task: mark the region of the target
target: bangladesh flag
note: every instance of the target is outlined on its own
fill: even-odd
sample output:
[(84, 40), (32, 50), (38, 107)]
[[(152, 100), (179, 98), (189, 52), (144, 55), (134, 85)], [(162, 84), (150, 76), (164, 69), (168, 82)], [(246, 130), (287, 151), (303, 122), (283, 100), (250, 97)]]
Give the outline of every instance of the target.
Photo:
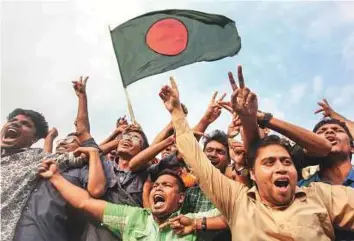
[(200, 61), (214, 61), (229, 56), (233, 56), (237, 54), (241, 47), (241, 40), (236, 29), (235, 22), (225, 16), (212, 14), (189, 10), (164, 10), (145, 14), (128, 21), (117, 27), (111, 31), (111, 35), (114, 49), (118, 62), (124, 87), (129, 85), (142, 78), (178, 68), (178, 67)]

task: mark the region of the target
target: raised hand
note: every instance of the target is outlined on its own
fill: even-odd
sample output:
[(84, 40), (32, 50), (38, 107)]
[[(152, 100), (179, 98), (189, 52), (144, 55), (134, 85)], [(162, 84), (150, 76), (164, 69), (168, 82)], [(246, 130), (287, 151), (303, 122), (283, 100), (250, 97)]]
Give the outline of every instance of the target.
[(128, 122), (126, 118), (126, 115), (122, 116), (124, 117), (119, 117), (117, 120), (116, 124), (116, 128), (117, 128), (123, 125), (128, 125)]
[(227, 133), (229, 138), (233, 138), (239, 134), (241, 129), (242, 125), (240, 118), (236, 113), (233, 113), (233, 117), (231, 122), (229, 126), (228, 127), (228, 131)]
[(175, 81), (172, 76), (171, 78), (170, 76), (170, 81), (171, 87), (167, 85), (163, 86), (160, 91), (159, 94), (160, 98), (162, 99), (167, 110), (171, 113), (178, 108), (181, 108), (181, 104), (179, 98), (179, 94), (177, 86)]
[(258, 105), (257, 96), (246, 87), (245, 84), (244, 78), (242, 72), (242, 68), (239, 64), (238, 69), (238, 74), (239, 88), (237, 85), (233, 77), (233, 75), (230, 71), (228, 74), (230, 82), (233, 92), (231, 98), (231, 106), (234, 112), (235, 112), (241, 117), (251, 116), (256, 117), (258, 109)]
[(170, 226), (170, 227), (176, 234), (181, 235), (186, 235), (191, 233), (196, 230), (196, 224), (194, 221), (194, 219), (189, 218), (183, 215), (179, 215), (179, 216), (169, 219), (168, 222), (164, 223), (165, 224), (160, 225), (160, 229), (164, 228), (166, 226)]
[(51, 159), (47, 159), (49, 160), (43, 160), (41, 165), (38, 171), (38, 174), (42, 177), (46, 179), (50, 179), (52, 177), (57, 173), (58, 169), (57, 165), (55, 161)]
[(58, 130), (54, 127), (50, 129), (47, 136), (52, 138), (55, 139), (58, 135)]
[(97, 148), (93, 147), (80, 147), (76, 149), (73, 153), (75, 157), (81, 156), (82, 157), (86, 156), (86, 157), (90, 156), (91, 153), (97, 153), (100, 151)]
[(87, 95), (86, 94), (86, 83), (89, 77), (87, 75), (86, 77), (80, 76), (80, 79), (77, 81), (72, 81), (75, 92), (78, 97), (83, 96)]
[(205, 118), (203, 119), (209, 123), (215, 122), (214, 121), (220, 116), (221, 112), (222, 106), (217, 103), (221, 102), (223, 102), (222, 101), (226, 95), (225, 93), (217, 100), (216, 101), (216, 97), (218, 93), (216, 90), (213, 95), (206, 111), (203, 118)]
[(335, 115), (336, 113), (331, 107), (326, 99), (324, 99), (320, 102), (318, 102), (318, 104), (320, 107), (319, 109), (315, 111), (315, 114), (321, 113), (322, 111), (323, 116), (326, 117), (335, 118)]

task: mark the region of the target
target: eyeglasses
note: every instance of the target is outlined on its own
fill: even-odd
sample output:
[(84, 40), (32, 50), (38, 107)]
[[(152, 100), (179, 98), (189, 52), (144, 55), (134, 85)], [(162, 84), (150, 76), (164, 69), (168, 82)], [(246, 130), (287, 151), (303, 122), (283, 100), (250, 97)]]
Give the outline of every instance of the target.
[(58, 145), (63, 144), (70, 144), (76, 141), (77, 142), (78, 142), (76, 138), (74, 136), (70, 136), (68, 137), (67, 137), (63, 139), (57, 140), (56, 144)]
[(134, 144), (141, 144), (141, 139), (137, 136), (132, 135), (128, 133), (129, 134), (123, 134), (122, 137), (123, 140), (129, 140), (127, 139), (131, 140)]

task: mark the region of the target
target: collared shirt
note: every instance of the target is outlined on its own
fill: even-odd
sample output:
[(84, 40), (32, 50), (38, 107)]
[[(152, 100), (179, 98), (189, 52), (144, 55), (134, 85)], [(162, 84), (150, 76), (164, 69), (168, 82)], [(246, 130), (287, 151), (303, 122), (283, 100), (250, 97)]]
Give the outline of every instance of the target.
[(63, 170), (71, 166), (82, 166), (85, 161), (81, 158), (75, 158), (72, 153), (66, 153), (59, 155), (44, 153), (42, 149), (36, 148), (25, 148), (27, 149), (22, 149), (18, 152), (2, 156), (1, 161), (1, 225), (2, 229), (1, 236), (2, 241), (12, 240), (16, 226), (25, 205), (31, 192), (34, 188), (37, 182), (37, 173), (43, 159), (48, 158), (54, 158), (58, 164), (60, 169)]
[(200, 188), (199, 186), (195, 186), (188, 189), (187, 190), (185, 194), (185, 199), (183, 203), (183, 205), (181, 209), (181, 213), (185, 214), (186, 213), (195, 213), (208, 211), (215, 208), (213, 204), (207, 197)]
[[(338, 241), (350, 241), (354, 240), (354, 232), (352, 231), (343, 230), (339, 228), (336, 228), (335, 231), (335, 240)], [(318, 171), (307, 180), (302, 180), (298, 182), (299, 186), (309, 186), (311, 183), (316, 182), (324, 182), (330, 184), (324, 180), (321, 179)], [(354, 189), (354, 169), (352, 168), (347, 176), (344, 181), (342, 185), (344, 186), (353, 187)]]
[[(330, 183), (326, 181), (321, 179), (319, 174), (321, 173), (317, 172), (315, 174), (310, 177), (306, 180), (303, 180), (299, 181), (298, 185), (301, 186), (308, 186), (313, 182), (324, 182), (330, 184)], [(352, 168), (345, 179), (342, 185), (345, 186), (353, 187), (354, 189), (354, 168)]]
[[(109, 161), (105, 161), (104, 165), (105, 167), (106, 177), (108, 184), (108, 188), (102, 199), (112, 203), (118, 204), (122, 204), (139, 207), (142, 206), (142, 197), (143, 185), (146, 179), (147, 175), (146, 171), (138, 172), (133, 172), (121, 170), (116, 162)], [(91, 217), (87, 216), (85, 219), (85, 223), (84, 232), (77, 238), (73, 241), (102, 241), (100, 240), (109, 241), (113, 241), (122, 240), (119, 233), (113, 233), (108, 230), (108, 228), (101, 223), (95, 220)]]
[[(105, 209), (103, 219), (103, 223), (108, 226), (111, 231), (115, 233), (120, 233), (122, 236), (124, 241), (133, 241), (137, 240), (146, 241), (169, 241), (173, 240), (182, 241), (193, 241), (197, 238), (193, 233), (188, 235), (180, 236), (176, 234), (168, 227), (161, 230), (159, 228), (159, 224), (154, 220), (153, 216), (150, 211), (150, 210), (137, 207), (133, 207), (125, 205), (120, 205), (108, 203)], [(184, 216), (192, 218), (211, 217), (220, 215), (219, 211), (215, 209), (210, 212), (195, 214), (188, 214)], [(170, 216), (170, 218), (178, 215), (179, 211)]]
[[(145, 171), (132, 172), (130, 171), (120, 169), (118, 164), (115, 162), (113, 162), (113, 173), (111, 173), (110, 180), (109, 189), (115, 189), (115, 186), (118, 185), (117, 181), (119, 184), (134, 200), (135, 201), (142, 207), (143, 205), (142, 198), (143, 186), (147, 178), (147, 172)], [(107, 200), (110, 201), (112, 200)]]
[[(29, 188), (27, 199), (23, 195), (24, 200), (23, 207), (20, 208), (19, 219), (14, 237), (14, 241), (68, 241), (71, 234), (75, 231), (80, 229), (78, 220), (73, 218), (77, 212), (73, 210), (49, 181), (38, 178), (28, 184), (26, 180), (22, 182)], [(18, 164), (22, 164), (26, 161), (34, 165), (29, 165), (25, 168), (24, 177), (27, 178), (29, 174), (37, 177), (38, 168), (43, 158), (54, 158), (58, 163), (62, 163), (61, 168), (65, 164), (61, 170), (63, 177), (75, 185), (86, 188), (88, 180), (88, 166), (67, 170), (70, 159), (74, 160), (72, 153), (56, 154), (46, 154), (41, 152), (39, 148), (37, 154), (25, 157), (28, 159), (22, 159)], [(94, 140), (90, 139), (82, 143), (82, 146), (93, 146)], [(22, 190), (17, 187), (11, 190), (13, 191)], [(18, 197), (12, 201), (18, 204)], [(77, 166), (82, 166), (84, 162), (80, 162)], [(16, 160), (14, 155), (12, 161)], [(8, 241), (13, 239), (4, 239)], [(17, 182), (11, 184), (13, 185)]]
[(289, 206), (282, 209), (276, 209), (268, 206), (263, 203), (255, 186), (250, 189), (244, 185), (229, 179), (220, 173), (220, 171), (213, 166), (202, 151), (191, 130), (185, 118), (176, 118), (173, 115), (173, 122), (176, 132), (176, 140), (178, 149), (185, 161), (193, 170), (199, 181), (200, 186), (203, 191), (226, 218), (232, 233), (232, 240), (312, 240), (321, 241), (334, 239), (334, 231), (333, 224), (345, 229), (354, 230), (354, 189), (342, 186), (333, 186), (322, 183), (315, 183), (303, 188), (296, 188), (295, 198)]

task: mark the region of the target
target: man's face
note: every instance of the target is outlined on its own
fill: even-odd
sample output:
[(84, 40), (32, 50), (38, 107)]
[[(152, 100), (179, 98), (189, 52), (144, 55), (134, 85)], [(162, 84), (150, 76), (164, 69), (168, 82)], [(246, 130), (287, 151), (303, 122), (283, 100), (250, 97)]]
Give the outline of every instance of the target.
[(167, 217), (178, 209), (183, 202), (184, 198), (184, 193), (180, 192), (177, 179), (173, 176), (167, 174), (159, 177), (157, 179), (154, 183), (150, 193), (149, 199), (150, 201), (152, 214), (159, 218), (163, 218)]
[(76, 136), (68, 136), (64, 139), (58, 140), (57, 142), (56, 153), (60, 154), (68, 152), (71, 152), (75, 150), (80, 147), (80, 141), (78, 137)]
[(206, 146), (204, 152), (213, 165), (217, 168), (222, 172), (224, 172), (229, 162), (228, 156), (227, 153), (228, 151), (226, 147), (222, 144), (216, 141), (210, 141)]
[(332, 145), (331, 154), (341, 154), (350, 155), (351, 151), (351, 148), (350, 141), (349, 137), (345, 131), (344, 128), (337, 124), (326, 124), (322, 126), (316, 131), (316, 134), (323, 136), (330, 141)]
[(1, 148), (25, 148), (30, 146), (38, 140), (35, 135), (36, 129), (34, 124), (30, 117), (23, 115), (18, 115), (8, 121), (3, 127), (1, 131)]
[(133, 157), (139, 153), (142, 149), (143, 143), (143, 138), (141, 134), (137, 132), (133, 131), (129, 132), (127, 132), (122, 135), (122, 138), (118, 145), (117, 150), (117, 154), (118, 156), (123, 155), (127, 155), (131, 157)]
[(285, 148), (279, 145), (270, 145), (265, 147), (261, 147), (257, 152), (254, 168), (251, 171), (251, 178), (256, 182), (261, 199), (267, 204), (271, 206), (284, 206), (289, 204), (293, 200), (297, 183), (297, 173), (291, 158)]
[(170, 145), (164, 149), (161, 153), (161, 157), (162, 159), (172, 154), (173, 152), (174, 154), (177, 150), (177, 148), (175, 144), (171, 144), (173, 145)]

